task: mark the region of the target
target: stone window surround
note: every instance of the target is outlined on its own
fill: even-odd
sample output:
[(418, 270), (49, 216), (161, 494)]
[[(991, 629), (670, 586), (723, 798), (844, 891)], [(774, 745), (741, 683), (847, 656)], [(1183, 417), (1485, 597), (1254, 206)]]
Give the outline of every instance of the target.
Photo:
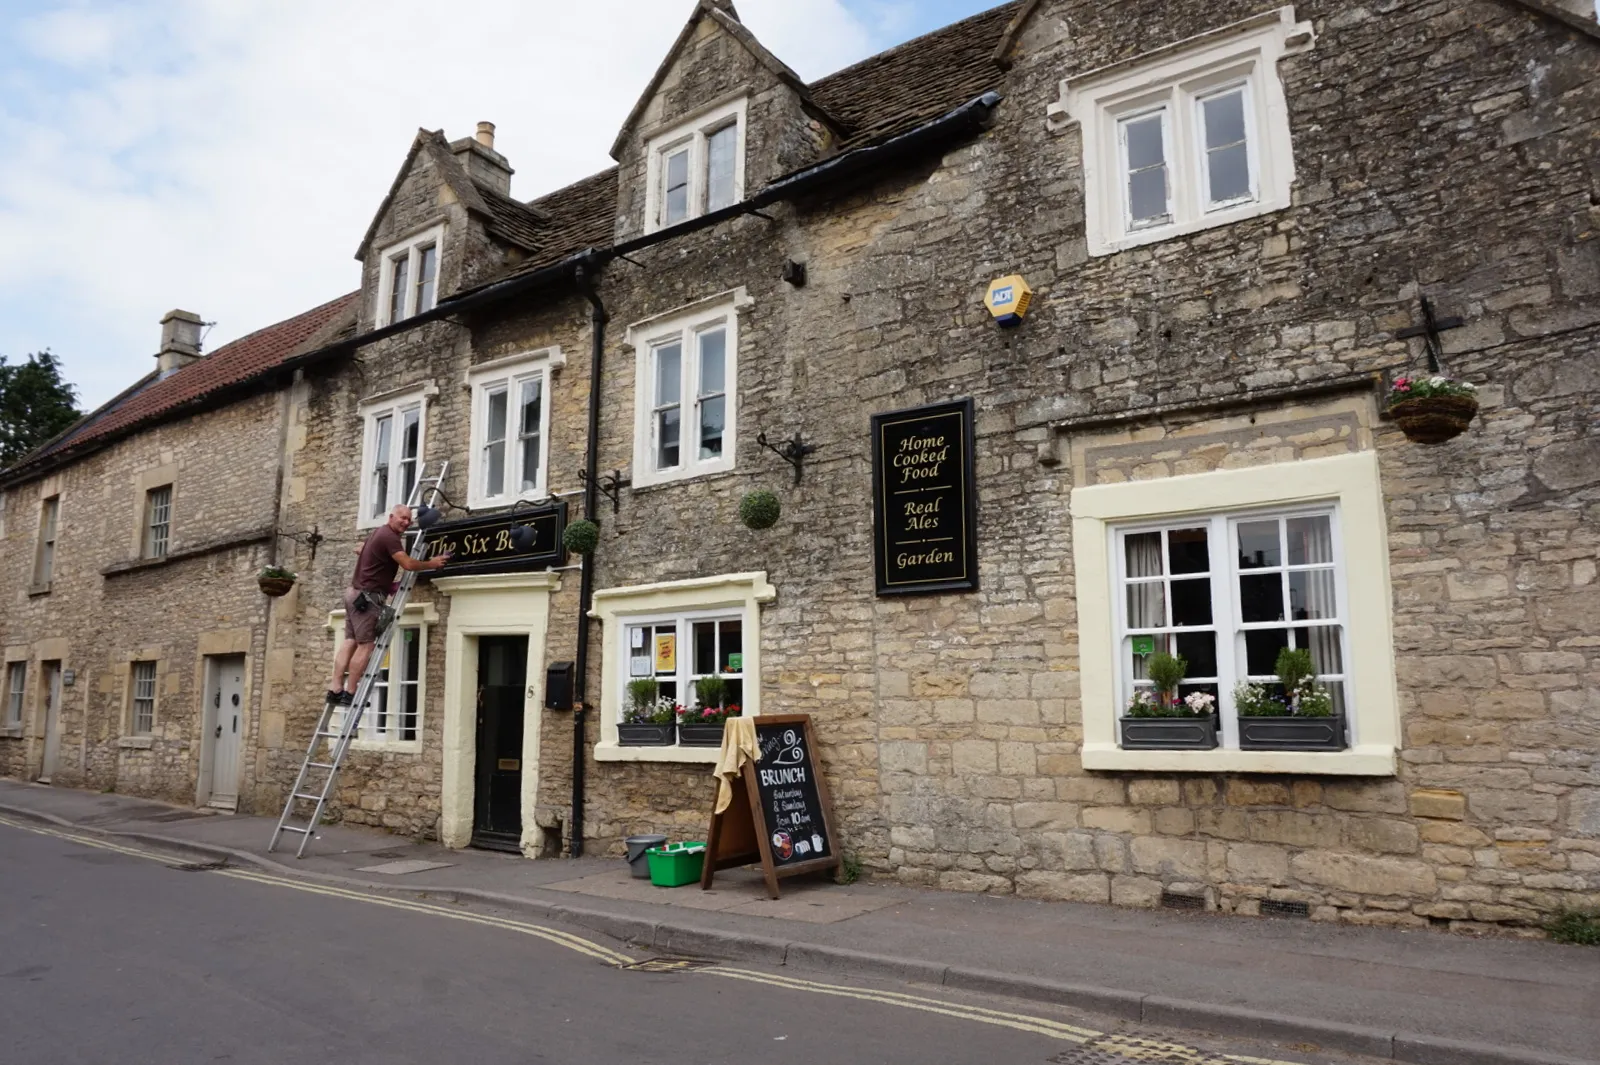
[[(413, 627), (419, 629), (419, 651), (417, 697), (416, 740), (373, 738), (368, 731), (369, 724), (368, 715), (373, 710), (370, 704), (361, 724), (362, 734), (351, 741), (351, 749), (400, 753), (420, 754), (422, 750), (428, 693), (428, 651), (431, 628), (439, 622), (438, 611), (432, 602), (409, 603), (394, 623), (398, 627)], [(341, 608), (329, 612), (325, 626), (331, 637), (334, 652), (342, 641), (346, 611)]]
[(407, 278), (409, 290), (405, 296), (405, 312), (401, 319), (412, 317), (417, 313), (415, 286), (421, 249), (431, 245), (436, 249), (435, 268), (435, 305), (437, 304), (440, 279), (442, 275), (444, 245), (446, 225), (443, 221), (431, 221), (423, 228), (381, 250), (379, 254), (379, 275), (373, 316), (376, 327), (382, 327), (391, 324), (390, 312), (395, 261), (403, 254), (408, 258)]
[(721, 752), (717, 748), (635, 747), (620, 745), (618, 726), (621, 717), (623, 681), (626, 671), (626, 630), (634, 620), (715, 611), (740, 615), (742, 626), (744, 688), (742, 710), (747, 717), (761, 714), (761, 606), (776, 599), (777, 593), (763, 570), (595, 591), (591, 617), (602, 621), (600, 721), (602, 735), (593, 752), (598, 762), (655, 762), (715, 764)]
[[(3, 664), (5, 668), (3, 694), (6, 700), (4, 712), (0, 714), (0, 738), (19, 738), (23, 736), (28, 718), (27, 693), (28, 689), (27, 672), (32, 650), (28, 645), (5, 647)], [(12, 666), (22, 666), (23, 696), (16, 720), (12, 720), (10, 712), (11, 672)]]
[[(637, 488), (734, 470), (736, 462), (738, 395), (739, 317), (755, 303), (743, 285), (628, 325), (622, 344), (635, 352), (635, 408), (632, 486)], [(726, 396), (722, 455), (715, 460), (696, 461), (690, 457), (690, 422), (685, 412), (680, 418), (680, 466), (667, 470), (655, 469), (654, 452), (652, 352), (654, 347), (675, 337), (683, 339), (682, 382), (687, 395), (698, 380), (698, 363), (688, 339), (698, 330), (720, 319), (727, 320), (724, 391)]]
[[(1312, 49), (1315, 37), (1310, 22), (1295, 22), (1293, 6), (1284, 6), (1119, 62), (1060, 81), (1060, 98), (1048, 104), (1048, 128), (1059, 133), (1076, 125), (1081, 131), (1087, 245), (1090, 256), (1099, 256), (1278, 211), (1291, 205), (1295, 172), (1286, 101), (1276, 65), (1281, 58)], [(1254, 199), (1205, 211), (1198, 201), (1200, 154), (1184, 130), (1193, 126), (1196, 95), (1236, 84), (1247, 84)], [(1175, 137), (1169, 138), (1169, 194), (1174, 204), (1173, 222), (1133, 230), (1126, 221), (1118, 121), (1132, 112), (1149, 111), (1160, 102), (1179, 118)]]
[(744, 200), (748, 97), (741, 95), (735, 99), (710, 105), (694, 115), (650, 137), (646, 145), (646, 199), (644, 232), (649, 233), (668, 227), (662, 220), (664, 205), (664, 180), (663, 163), (669, 151), (686, 143), (690, 144), (688, 203), (688, 211), (684, 219), (671, 224), (677, 225), (707, 213), (707, 163), (706, 146), (708, 135), (732, 123), (738, 131), (735, 150), (733, 204)]
[[(1399, 742), (1399, 713), (1394, 664), (1387, 533), (1376, 453), (1364, 452), (1293, 462), (1292, 474), (1285, 463), (1074, 488), (1071, 498), (1079, 628), (1083, 734), (1082, 760), (1084, 769), (1171, 772), (1243, 772), (1394, 776)], [(1255, 508), (1288, 508), (1336, 501), (1343, 538), (1347, 598), (1349, 694), (1355, 745), (1342, 752), (1279, 752), (1219, 749), (1207, 751), (1124, 751), (1117, 742), (1119, 660), (1114, 635), (1115, 568), (1112, 555), (1116, 525)]]
[[(38, 532), (33, 569), (33, 578), (29, 591), (30, 595), (47, 594), (51, 589), (58, 562), (61, 507), (61, 496), (59, 490), (48, 492), (41, 490)], [(47, 542), (50, 547), (50, 558), (48, 568), (45, 563), (45, 550)]]
[(157, 467), (142, 471), (133, 477), (131, 494), (134, 520), (129, 543), (129, 560), (160, 561), (146, 555), (149, 492), (166, 485), (172, 488), (168, 519), (169, 528), (166, 555), (176, 554), (177, 541), (173, 531), (178, 499), (177, 485), (179, 468), (175, 462), (168, 461)]
[[(399, 483), (400, 444), (399, 415), (413, 407), (419, 410), (418, 447), (418, 477), (422, 474), (428, 438), (428, 417), (431, 401), (439, 395), (438, 385), (431, 381), (406, 386), (366, 397), (358, 405), (358, 413), (362, 420), (362, 446), (358, 497), (357, 530), (373, 529), (385, 523), (387, 511), (406, 500), (393, 496)], [(376, 441), (376, 421), (385, 414), (393, 414), (397, 419), (391, 441), (389, 489), (390, 499), (386, 501), (383, 514), (373, 515), (372, 506), (374, 501), (370, 474)]]
[[(493, 359), (468, 368), (462, 386), (471, 393), (471, 443), (468, 462), (468, 507), (509, 506), (516, 502), (544, 499), (550, 496), (548, 473), (551, 444), (552, 385), (555, 372), (566, 365), (566, 357), (558, 345)], [(535, 375), (542, 375), (541, 448), (537, 487), (530, 492), (510, 491), (491, 498), (482, 491), (484, 433), (487, 426), (487, 388), (504, 382), (512, 389), (519, 381)], [(512, 446), (511, 416), (512, 403), (508, 400), (506, 477), (508, 489), (512, 478), (511, 450)]]
[[(161, 699), (161, 686), (166, 674), (166, 662), (160, 648), (146, 648), (126, 656), (121, 664), (123, 701), (119, 747), (147, 749), (153, 745), (154, 734), (160, 721)], [(148, 662), (154, 666), (154, 684), (151, 727), (148, 731), (141, 732), (136, 730), (135, 687), (135, 667)]]

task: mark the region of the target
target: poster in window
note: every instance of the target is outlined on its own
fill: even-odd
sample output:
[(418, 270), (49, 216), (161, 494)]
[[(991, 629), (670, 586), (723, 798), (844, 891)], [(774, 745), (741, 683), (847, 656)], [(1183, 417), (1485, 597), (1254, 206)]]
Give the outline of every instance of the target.
[(675, 673), (677, 668), (676, 657), (676, 634), (656, 634), (655, 641), (655, 672), (660, 673)]

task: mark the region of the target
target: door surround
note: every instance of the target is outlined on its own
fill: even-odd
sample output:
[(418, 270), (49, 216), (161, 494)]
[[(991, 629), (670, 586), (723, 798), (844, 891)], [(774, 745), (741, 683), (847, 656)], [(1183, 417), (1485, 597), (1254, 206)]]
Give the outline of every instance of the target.
[(445, 846), (460, 849), (471, 844), (475, 805), (477, 653), (479, 635), (527, 635), (527, 700), (525, 706), (521, 795), (522, 829), (521, 846), (523, 854), (533, 858), (540, 853), (543, 831), (536, 822), (546, 638), (550, 595), (560, 588), (560, 574), (549, 572), (445, 577), (430, 583), (452, 599), (446, 625), (442, 736), (440, 839)]

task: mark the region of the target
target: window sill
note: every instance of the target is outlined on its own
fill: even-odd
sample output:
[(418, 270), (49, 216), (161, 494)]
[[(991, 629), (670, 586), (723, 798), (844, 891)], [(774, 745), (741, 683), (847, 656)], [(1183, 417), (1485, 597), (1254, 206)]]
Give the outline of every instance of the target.
[(628, 486), (631, 494), (636, 495), (692, 481), (699, 481), (731, 476), (737, 472), (736, 467), (732, 465), (720, 465), (703, 469), (692, 469), (684, 472), (646, 473), (642, 481), (636, 467), (633, 482)]
[(1396, 773), (1395, 749), (1382, 745), (1363, 745), (1337, 752), (1285, 751), (1248, 751), (1233, 749), (1218, 749), (1199, 751), (1131, 751), (1109, 744), (1088, 743), (1082, 749), (1082, 765), (1087, 770), (1113, 770), (1213, 773), (1254, 773), (1393, 777)]
[(603, 741), (595, 745), (594, 754), (597, 762), (651, 762), (713, 765), (720, 759), (721, 748), (712, 748), (625, 746), (613, 741)]
[(1292, 205), (1288, 202), (1275, 199), (1265, 199), (1228, 207), (1188, 219), (1147, 229), (1120, 233), (1103, 240), (1089, 239), (1089, 256), (1096, 257), (1113, 254), (1141, 246), (1159, 243), (1281, 211)]
[(153, 748), (153, 736), (146, 735), (120, 737), (118, 744), (119, 748), (126, 749), (147, 750)]
[(42, 584), (36, 584), (29, 587), (27, 594), (30, 597), (36, 597), (50, 594), (52, 586), (52, 582), (47, 582)]
[(395, 741), (355, 738), (350, 742), (350, 750), (397, 754), (420, 754), (422, 750), (421, 740)]
[(169, 550), (168, 554), (159, 558), (141, 558), (113, 564), (100, 570), (102, 577), (108, 578), (154, 569), (219, 552), (254, 545), (272, 540), (271, 530), (261, 529), (240, 535), (203, 543), (177, 551)]
[(20, 725), (10, 727), (0, 728), (0, 739), (8, 738), (19, 739), (23, 738), (23, 730)]

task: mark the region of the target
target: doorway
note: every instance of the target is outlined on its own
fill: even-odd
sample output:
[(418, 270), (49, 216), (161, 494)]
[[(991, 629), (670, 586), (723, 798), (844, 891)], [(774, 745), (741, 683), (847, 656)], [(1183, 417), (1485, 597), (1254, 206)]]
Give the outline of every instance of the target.
[(472, 839), (473, 846), (521, 853), (522, 758), (527, 694), (528, 636), (512, 636), (480, 636), (478, 642), (475, 803)]
[(45, 697), (45, 727), (42, 766), (38, 781), (42, 783), (49, 783), (59, 767), (60, 750), (62, 669), (60, 660), (41, 662), (42, 689)]
[(239, 759), (241, 743), (245, 662), (245, 655), (206, 656), (203, 725), (203, 764), (209, 768), (209, 797), (204, 801), (210, 806), (236, 810), (238, 798)]

